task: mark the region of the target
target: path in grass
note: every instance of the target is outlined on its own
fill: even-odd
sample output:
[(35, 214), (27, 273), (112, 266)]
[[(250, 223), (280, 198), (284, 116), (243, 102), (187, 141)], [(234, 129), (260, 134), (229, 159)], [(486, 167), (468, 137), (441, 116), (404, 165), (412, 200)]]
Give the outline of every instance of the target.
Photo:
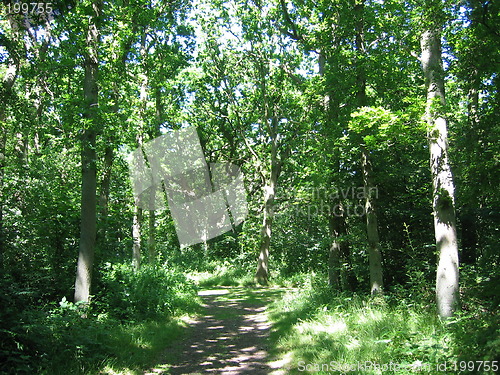
[(188, 374), (204, 374), (209, 373), (229, 375), (251, 374), (260, 375), (266, 375), (272, 372), (268, 350), (270, 329), (271, 325), (267, 320), (266, 311), (267, 305), (281, 295), (283, 291), (275, 288), (251, 288), (231, 287), (200, 291), (200, 295), (203, 300), (204, 306), (204, 314), (191, 323), (189, 330), (184, 338), (171, 344), (166, 350), (161, 364), (150, 370), (144, 374), (169, 374), (173, 375)]

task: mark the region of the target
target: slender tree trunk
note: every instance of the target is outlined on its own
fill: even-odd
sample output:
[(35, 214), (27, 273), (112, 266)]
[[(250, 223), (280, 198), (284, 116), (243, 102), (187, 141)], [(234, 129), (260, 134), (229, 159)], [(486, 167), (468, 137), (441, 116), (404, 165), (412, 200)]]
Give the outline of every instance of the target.
[(156, 248), (155, 233), (156, 219), (155, 210), (149, 210), (148, 227), (148, 260), (150, 264), (154, 264), (156, 261)]
[[(383, 287), (383, 269), (377, 221), (377, 214), (375, 206), (374, 197), (370, 194), (373, 190), (372, 181), (372, 164), (369, 151), (363, 146), (361, 148), (361, 163), (365, 195), (365, 210), (369, 260), (370, 286), (371, 295), (382, 293)], [(357, 53), (357, 102), (359, 108), (366, 106), (368, 102), (366, 91), (366, 76), (364, 59), (365, 55), (364, 30), (364, 14), (365, 0), (357, 0), (354, 9), (356, 34), (355, 41)]]
[[(136, 197), (134, 200), (134, 210), (132, 228), (132, 237), (133, 241), (132, 248), (132, 263), (134, 270), (138, 271), (140, 269), (141, 261), (141, 245), (142, 247), (141, 238), (141, 229), (143, 217), (143, 211), (138, 205), (138, 200)], [(142, 148), (143, 142), (142, 136), (140, 133), (137, 138), (139, 148)]]
[(330, 287), (335, 290), (341, 290), (340, 266), (341, 268), (341, 244), (339, 222), (338, 218), (331, 214), (330, 218), (330, 230), (332, 241), (329, 251), (328, 264), (328, 278)]
[(257, 268), (255, 276), (257, 282), (262, 285), (266, 285), (268, 283), (269, 275), (269, 254), (272, 232), (272, 226), (274, 218), (274, 204), (276, 184), (279, 176), (279, 167), (277, 164), (272, 166), (271, 178), (268, 185), (264, 187), (264, 215), (261, 233), (261, 241)]
[(255, 279), (259, 284), (264, 285), (268, 284), (269, 274), (269, 253), (271, 241), (273, 220), (274, 220), (274, 203), (277, 184), (281, 171), (281, 167), (285, 152), (282, 152), (279, 156), (278, 121), (275, 111), (275, 103), (270, 102), (267, 90), (267, 73), (264, 67), (264, 64), (261, 60), (258, 64), (258, 68), (260, 76), (260, 87), (263, 103), (263, 109), (261, 115), (261, 126), (267, 128), (268, 133), (271, 143), (271, 148), (270, 173), (268, 179), (264, 177), (264, 186), (263, 190), (264, 205), (263, 209), (264, 213), (261, 232), (261, 241)]
[[(261, 241), (257, 267), (255, 278), (258, 283), (265, 286), (268, 282), (269, 276), (269, 254), (272, 232), (272, 227), (274, 216), (274, 202), (277, 183), (281, 170), (281, 162), (278, 158), (278, 151), (277, 138), (276, 134), (272, 134), (273, 141), (271, 149), (271, 171), (269, 180), (264, 189), (264, 215), (261, 233)], [(273, 128), (277, 126), (276, 119), (272, 118)]]
[(329, 227), (332, 240), (329, 251), (328, 264), (329, 285), (335, 290), (352, 291), (356, 290), (357, 286), (357, 280), (353, 272), (351, 258), (349, 241), (347, 239), (347, 223), (343, 204), (339, 200), (331, 203), (334, 208), (329, 218)]
[(3, 107), (0, 111), (0, 272), (2, 272), (4, 268), (4, 257), (6, 241), (4, 231), (3, 209), (4, 205), (4, 193), (3, 195), (4, 185), (5, 169), (6, 157), (5, 153), (6, 149), (6, 139), (7, 141), (6, 129), (4, 129), (5, 119), (5, 115)]
[[(328, 257), (328, 266), (329, 284), (332, 289), (341, 290), (355, 290), (357, 282), (352, 270), (349, 241), (346, 239), (347, 233), (347, 223), (343, 205), (340, 199), (337, 199), (328, 203), (334, 208), (328, 217), (331, 240)], [(330, 131), (325, 130), (325, 136), (331, 138), (340, 137), (342, 133), (342, 129), (339, 124), (338, 111), (340, 104), (338, 100), (338, 96), (334, 95), (333, 91), (330, 87), (323, 100), (323, 106), (326, 116), (325, 124), (330, 124)], [(342, 152), (337, 146), (333, 151), (333, 156), (331, 160), (331, 167), (334, 177), (330, 183), (330, 186), (338, 186), (341, 184), (339, 176), (342, 176), (341, 164)], [(324, 51), (320, 51), (318, 58), (318, 68), (320, 76), (325, 76), (327, 69), (332, 69), (332, 66), (327, 65), (327, 57)], [(339, 72), (331, 72), (331, 76), (335, 76)]]
[(421, 46), (422, 54), (421, 59), (427, 93), (426, 116), (428, 127), (428, 136), (430, 155), (430, 165), (433, 189), (433, 209), (436, 246), (439, 258), (436, 280), (436, 298), (439, 315), (443, 318), (450, 318), (454, 313), (458, 300), (459, 276), (459, 265), (454, 202), (454, 183), (448, 158), (447, 131), (447, 122), (444, 116), (445, 95), (444, 82), (444, 74), (441, 59), (441, 26), (424, 31), (421, 36)]
[[(155, 210), (149, 210), (148, 235), (148, 245), (149, 263), (153, 265), (156, 261), (157, 256), (156, 247), (156, 214)], [(161, 91), (158, 85), (155, 90), (155, 109), (156, 125), (152, 132), (152, 138), (155, 138), (160, 135), (160, 127), (162, 122), (163, 114), (163, 109), (162, 96)]]
[(94, 12), (91, 18), (87, 32), (84, 66), (84, 109), (85, 129), (82, 136), (81, 152), (82, 170), (81, 224), (79, 256), (78, 257), (74, 302), (89, 302), (94, 258), (96, 235), (96, 151), (98, 94), (97, 78), (98, 74), (98, 54), (99, 32), (96, 19), (100, 16), (100, 4), (97, 0), (91, 4)]
[(362, 162), (365, 202), (365, 210), (367, 235), (369, 250), (370, 287), (371, 293), (373, 295), (382, 293), (383, 289), (382, 259), (379, 239), (377, 218), (375, 206), (375, 202), (374, 189), (372, 181), (372, 169), (371, 162), (367, 148), (362, 147)]
[(268, 283), (269, 273), (269, 253), (272, 231), (272, 226), (274, 215), (275, 181), (270, 180), (268, 185), (264, 187), (264, 215), (261, 232), (261, 241), (258, 260), (257, 268), (255, 276), (257, 282), (262, 285), (266, 285)]
[(356, 95), (358, 107), (363, 107), (368, 104), (368, 100), (366, 92), (366, 83), (365, 60), (366, 55), (364, 37), (364, 18), (365, 0), (355, 0), (354, 12), (355, 24), (355, 28), (356, 36), (355, 34), (356, 57), (356, 82), (357, 90)]
[(77, 267), (77, 273), (75, 285), (75, 302), (88, 302), (90, 296), (92, 273), (94, 258), (96, 231), (96, 154), (95, 150), (96, 140), (96, 135), (95, 131), (88, 129), (83, 133), (81, 158), (82, 160), (82, 186), (81, 209), (81, 220), (80, 243), (79, 253)]
[[(144, 140), (146, 108), (148, 96), (148, 79), (147, 72), (145, 68), (145, 61), (147, 53), (146, 43), (147, 39), (146, 30), (143, 30), (141, 37), (141, 46), (140, 50), (141, 62), (143, 65), (141, 75), (141, 82), (139, 100), (139, 127), (137, 137), (137, 142), (139, 149), (142, 149)], [(134, 212), (132, 230), (133, 243), (132, 254), (132, 263), (133, 267), (136, 271), (139, 270), (141, 263), (141, 250), (142, 244), (141, 237), (141, 233), (143, 217), (143, 210), (137, 205), (138, 201), (134, 201)]]
[[(12, 94), (12, 88), (14, 85), (18, 74), (20, 61), (16, 50), (9, 50), (9, 58), (7, 67), (0, 83), (0, 92), (2, 104), (0, 107), (0, 271), (3, 271), (6, 242), (4, 227), (3, 213), (4, 203), (4, 193), (3, 195), (5, 174), (6, 158), (7, 128), (5, 127), (7, 119), (7, 110), (8, 102)], [(17, 45), (17, 41), (21, 39), (20, 26), (15, 16), (7, 15), (12, 32), (13, 45)]]
[(142, 213), (142, 209), (138, 206), (136, 201), (134, 208), (133, 222), (132, 229), (133, 244), (132, 253), (132, 263), (133, 267), (136, 271), (140, 269), (141, 261), (141, 231)]
[[(332, 242), (329, 249), (328, 258), (328, 281), (331, 288), (335, 290), (340, 290), (341, 288), (340, 274), (341, 264), (340, 260), (341, 256), (341, 244), (339, 223), (341, 218), (334, 213), (333, 211), (328, 218), (329, 222), (329, 226)], [(323, 103), (323, 107), (326, 113), (326, 118), (331, 122), (338, 123), (338, 121), (332, 121), (332, 113), (336, 115), (337, 111), (331, 111), (331, 103), (330, 94), (328, 93), (324, 96)], [(319, 75), (323, 77), (325, 76), (326, 68), (326, 62), (327, 58), (324, 51), (320, 50), (318, 58), (318, 67)], [(332, 161), (336, 168), (335, 172), (337, 172), (340, 162), (338, 156)], [(329, 202), (331, 205), (335, 204), (335, 202)]]

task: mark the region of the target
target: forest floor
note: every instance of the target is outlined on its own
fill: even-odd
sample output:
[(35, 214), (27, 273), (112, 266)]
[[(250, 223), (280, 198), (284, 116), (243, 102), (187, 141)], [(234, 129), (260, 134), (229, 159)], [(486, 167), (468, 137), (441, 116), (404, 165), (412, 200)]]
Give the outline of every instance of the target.
[(277, 375), (281, 374), (279, 361), (273, 361), (269, 348), (270, 342), (271, 324), (267, 318), (266, 311), (269, 304), (281, 296), (284, 290), (276, 288), (257, 288), (228, 287), (200, 291), (199, 294), (203, 301), (203, 311), (201, 315), (190, 322), (186, 335), (170, 344), (158, 360), (159, 365), (143, 373), (147, 375), (155, 375), (159, 374), (182, 375), (210, 374), (239, 375), (244, 374), (265, 375), (270, 374)]

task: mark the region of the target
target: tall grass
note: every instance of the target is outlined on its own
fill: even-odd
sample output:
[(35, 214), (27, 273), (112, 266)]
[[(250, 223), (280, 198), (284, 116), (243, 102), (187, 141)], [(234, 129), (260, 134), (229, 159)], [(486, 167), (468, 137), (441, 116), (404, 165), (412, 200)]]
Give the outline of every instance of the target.
[(231, 263), (227, 261), (208, 261), (204, 266), (202, 271), (191, 271), (187, 277), (194, 281), (199, 287), (206, 288), (217, 286), (250, 286), (254, 285), (254, 278), (253, 269), (251, 269), (247, 266), (239, 264)]
[[(287, 374), (314, 373), (383, 374), (409, 374), (420, 373), (431, 374), (460, 373), (453, 366), (462, 360), (458, 354), (461, 343), (457, 338), (457, 322), (443, 322), (438, 319), (435, 311), (428, 306), (410, 303), (405, 299), (392, 296), (374, 298), (367, 296), (335, 294), (327, 287), (324, 278), (312, 277), (300, 287), (288, 291), (283, 298), (273, 304), (269, 314), (275, 328), (272, 338), (276, 356)], [(467, 360), (487, 360), (494, 361), (494, 357), (488, 358), (467, 358)], [(488, 373), (483, 370), (475, 373)]]

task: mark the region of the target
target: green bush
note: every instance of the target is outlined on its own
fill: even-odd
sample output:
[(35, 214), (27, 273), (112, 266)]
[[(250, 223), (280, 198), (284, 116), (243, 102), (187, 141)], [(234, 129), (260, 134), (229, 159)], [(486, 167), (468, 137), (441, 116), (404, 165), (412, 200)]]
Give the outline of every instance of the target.
[(95, 304), (100, 312), (107, 314), (114, 318), (129, 321), (135, 321), (145, 319), (153, 319), (160, 316), (164, 317), (193, 310), (197, 304), (197, 295), (195, 285), (185, 277), (185, 275), (176, 270), (163, 268), (159, 266), (144, 265), (139, 271), (134, 271), (131, 265), (125, 264), (113, 264), (107, 263), (102, 271), (100, 291), (96, 297)]
[(163, 349), (167, 342), (179, 332), (180, 320), (168, 318), (195, 311), (199, 305), (195, 286), (179, 271), (158, 267), (144, 266), (139, 272), (134, 272), (131, 266), (120, 264), (107, 264), (98, 275), (99, 280), (95, 288), (99, 292), (89, 304), (75, 304), (63, 298), (60, 302), (36, 303), (30, 290), (11, 279), (3, 276), (0, 281), (3, 292), (0, 297), (0, 374), (89, 374), (98, 373), (102, 367), (114, 362), (118, 366), (142, 366), (151, 361), (158, 351)]
[(13, 278), (9, 276), (3, 275), (0, 278), (0, 288), (2, 291), (0, 298), (0, 374), (26, 374), (33, 373), (33, 364), (41, 358), (34, 345), (35, 339), (28, 334), (27, 322), (30, 321), (33, 315), (31, 312), (26, 311), (26, 306), (33, 302), (34, 296), (33, 290), (20, 284)]
[(204, 266), (204, 271), (200, 272), (192, 272), (190, 277), (196, 281), (200, 287), (207, 288), (217, 286), (249, 286), (254, 284), (253, 275), (253, 269), (250, 269), (248, 266), (237, 261), (230, 262), (226, 260), (227, 261), (213, 261), (207, 262)]

